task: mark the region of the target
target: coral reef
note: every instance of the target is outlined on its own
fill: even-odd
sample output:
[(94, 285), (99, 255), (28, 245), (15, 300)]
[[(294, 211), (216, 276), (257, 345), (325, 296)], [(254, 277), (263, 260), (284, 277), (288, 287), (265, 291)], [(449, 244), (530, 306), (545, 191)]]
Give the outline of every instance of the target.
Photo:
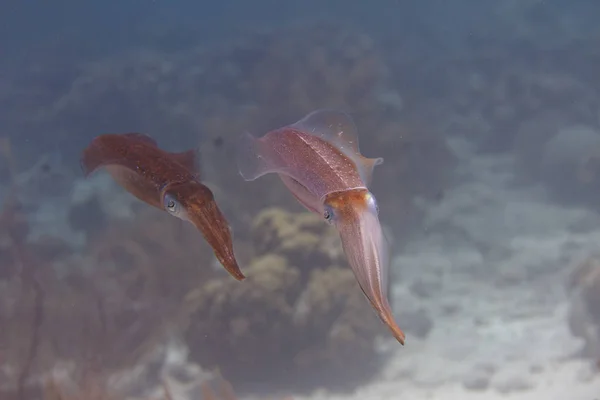
[(219, 367), (242, 389), (248, 390), (255, 382), (261, 382), (261, 390), (272, 392), (279, 387), (288, 389), (302, 384), (334, 387), (364, 381), (378, 370), (374, 363), (380, 359), (374, 348), (374, 339), (385, 331), (365, 300), (345, 259), (336, 232), (317, 216), (310, 213), (290, 214), (282, 209), (266, 209), (255, 218), (250, 230), (254, 239), (245, 246), (243, 241), (236, 247), (249, 275), (243, 286), (229, 278), (217, 264), (212, 253), (192, 227), (153, 209), (142, 209), (130, 220), (109, 219), (102, 230), (91, 234), (83, 253), (73, 253), (66, 244), (55, 238), (25, 242), (28, 232), (26, 215), (17, 208), (7, 208), (0, 253), (2, 260), (0, 325), (8, 327), (0, 332), (0, 341), (6, 366), (0, 377), (0, 389), (4, 394), (19, 393), (32, 397), (42, 389), (40, 382), (45, 373), (62, 361), (91, 366), (93, 372), (107, 377), (130, 370), (141, 363), (152, 364), (151, 356), (167, 338), (183, 335), (191, 352), (191, 359), (203, 366)]
[(131, 221), (116, 221), (92, 237), (81, 262), (89, 268), (101, 271), (107, 276), (114, 276), (126, 289), (131, 300), (144, 299), (154, 299), (159, 302), (162, 297), (177, 302), (177, 298), (212, 276), (217, 275), (223, 270), (212, 266), (216, 263), (211, 249), (203, 240), (202, 236), (192, 226), (157, 210), (145, 208)]
[[(7, 395), (34, 396), (42, 390), (43, 375), (60, 363), (91, 366), (93, 373), (108, 376), (134, 370), (136, 365), (152, 363), (152, 356), (168, 338), (184, 336), (194, 361), (204, 366), (219, 367), (244, 390), (258, 381), (268, 386), (260, 389), (271, 391), (280, 386), (286, 388), (307, 384), (332, 387), (366, 380), (378, 370), (373, 363), (380, 359), (374, 348), (374, 338), (385, 331), (362, 294), (346, 261), (335, 230), (311, 213), (290, 214), (282, 209), (265, 209), (254, 219), (249, 229), (253, 240), (236, 240), (236, 250), (241, 263), (247, 265), (248, 279), (242, 286), (230, 278), (216, 262), (210, 249), (192, 226), (153, 209), (131, 207), (131, 202), (125, 202), (126, 214), (111, 215), (107, 200), (114, 202), (102, 179), (97, 179), (102, 191), (87, 189), (73, 195), (72, 204), (86, 204), (95, 198), (96, 207), (79, 212), (79, 218), (89, 219), (89, 212), (109, 212), (97, 228), (86, 231), (87, 243), (77, 252), (56, 236), (31, 236), (27, 210), (16, 200), (20, 181), (14, 180), (15, 202), (7, 202), (0, 226), (0, 254), (4, 266), (0, 278), (0, 324), (8, 328), (0, 330), (0, 339), (5, 365), (0, 376), (0, 390)], [(85, 228), (86, 222), (76, 224)]]
[(105, 375), (128, 369), (145, 360), (176, 328), (180, 319), (179, 306), (183, 296), (210, 276), (219, 276), (211, 266), (212, 252), (204, 247), (195, 230), (179, 223), (174, 219), (152, 210), (141, 211), (132, 221), (111, 221), (104, 230), (93, 235), (82, 254), (73, 253), (67, 244), (56, 237), (47, 237), (28, 241), (29, 227), (25, 210), (14, 200), (6, 203), (0, 222), (0, 256), (3, 268), (0, 277), (0, 344), (3, 366), (0, 372), (0, 393), (9, 398), (13, 395), (21, 399), (34, 398), (41, 389), (40, 382), (46, 372), (62, 362), (69, 362), (91, 369), (94, 374)]
[[(546, 281), (528, 286), (562, 269), (566, 257), (585, 244), (594, 245), (597, 220), (597, 214), (540, 203), (528, 186), (541, 181), (560, 199), (598, 204), (598, 65), (596, 8), (573, 19), (585, 2), (560, 8), (539, 0), (508, 0), (491, 6), (500, 26), (479, 15), (479, 24), (458, 48), (422, 30), (405, 33), (396, 22), (391, 40), (371, 37), (344, 26), (310, 24), (265, 31), (213, 47), (179, 48), (169, 53), (146, 48), (85, 62), (56, 48), (35, 60), (37, 51), (28, 51), (27, 62), (4, 70), (0, 79), (0, 115), (5, 131), (17, 141), (21, 207), (8, 207), (0, 222), (0, 396), (30, 392), (43, 372), (64, 359), (95, 366), (108, 374), (125, 368), (133, 381), (142, 382), (132, 364), (160, 345), (165, 331), (183, 332), (196, 362), (221, 368), (244, 388), (259, 382), (290, 387), (304, 382), (331, 387), (333, 380), (361, 382), (378, 370), (368, 363), (377, 358), (371, 343), (380, 325), (359, 292), (335, 236), (318, 217), (287, 212), (301, 209), (275, 177), (244, 186), (230, 160), (237, 135), (245, 130), (258, 134), (291, 122), (318, 107), (343, 108), (355, 117), (365, 155), (385, 157), (386, 163), (375, 172), (373, 188), (381, 207), (382, 220), (395, 228), (411, 229), (407, 222), (417, 214), (410, 204), (415, 196), (427, 196), (423, 233), (401, 258), (402, 276), (420, 300), (407, 297), (413, 335), (427, 340), (427, 346), (401, 356), (381, 388), (385, 394), (357, 390), (356, 398), (395, 397), (400, 389), (405, 397), (433, 396), (431, 385), (440, 384), (445, 391), (455, 375), (471, 390), (490, 390), (504, 393), (527, 390), (544, 380), (571, 396), (582, 383), (569, 382), (571, 373), (559, 368), (571, 344), (568, 335), (553, 330), (564, 322), (553, 307), (560, 295)], [(213, 266), (212, 256), (193, 229), (149, 210), (138, 211), (127, 196), (116, 195), (109, 184), (90, 195), (80, 181), (72, 198), (61, 198), (72, 182), (74, 171), (48, 170), (47, 160), (39, 161), (39, 152), (58, 147), (74, 170), (80, 148), (99, 132), (141, 130), (156, 136), (167, 135), (175, 151), (201, 143), (205, 174), (231, 219), (249, 276), (246, 286), (238, 285)], [(571, 280), (571, 331), (585, 341), (583, 356), (600, 358), (598, 256), (593, 256), (579, 265)], [(518, 181), (528, 184), (515, 192), (512, 158), (485, 159), (477, 152), (469, 155), (468, 171), (457, 178), (468, 183), (445, 190), (454, 163), (445, 141), (448, 136), (463, 136), (485, 151), (516, 151)], [(184, 376), (187, 397), (214, 396), (188, 377), (198, 372), (177, 369), (173, 375)], [(69, 237), (61, 224), (67, 220), (73, 229), (86, 235)], [(135, 396), (144, 400), (164, 397), (163, 390)], [(499, 347), (471, 345), (483, 337)], [(260, 212), (267, 203), (284, 207)], [(101, 179), (87, 181), (88, 188), (101, 185)], [(73, 242), (83, 254), (71, 255)], [(480, 299), (481, 307), (472, 307), (472, 298)], [(394, 382), (409, 375), (400, 388)], [(102, 209), (103, 217), (89, 218)], [(147, 367), (159, 362), (143, 360)], [(509, 361), (524, 359), (522, 366)]]
[(336, 233), (317, 216), (309, 213), (292, 214), (273, 208), (259, 213), (252, 227), (255, 254), (247, 269), (247, 280), (241, 285), (229, 279), (213, 279), (189, 294), (186, 302), (190, 312), (189, 326), (186, 332), (186, 339), (191, 351), (191, 358), (206, 367), (217, 366), (237, 385), (243, 388), (258, 390), (253, 384), (259, 382), (270, 387), (281, 385), (301, 390), (318, 385), (329, 387), (340, 385), (356, 384), (369, 378), (377, 369), (373, 363), (379, 359), (374, 347), (374, 339), (383, 329), (360, 290), (350, 269), (346, 267), (340, 244), (336, 240)]
[(571, 297), (569, 320), (569, 325), (573, 334), (583, 340), (585, 345), (582, 351), (582, 356), (596, 360), (600, 360), (600, 259), (598, 255), (594, 255), (585, 259), (574, 267), (568, 285)]
[[(89, 264), (81, 268), (82, 259), (71, 255), (70, 251), (56, 252), (57, 243), (45, 248), (42, 243), (25, 243), (24, 239), (27, 228), (26, 221), (18, 211), (8, 209), (11, 220), (3, 219), (2, 230), (2, 249), (3, 273), (0, 279), (0, 300), (2, 304), (0, 311), (0, 345), (2, 352), (3, 367), (0, 374), (0, 392), (9, 397), (13, 394), (19, 398), (28, 398), (40, 390), (40, 379), (45, 372), (61, 361), (71, 361), (83, 365), (89, 365), (102, 372), (126, 368), (134, 364), (162, 340), (171, 321), (166, 317), (175, 310), (158, 295), (153, 298), (137, 296), (130, 289), (140, 283), (128, 281), (125, 270), (120, 274), (111, 274)], [(140, 272), (148, 274), (149, 264)]]
[[(239, 399), (231, 384), (217, 372), (206, 372), (197, 367), (162, 365), (163, 369), (160, 374), (161, 382), (157, 384), (158, 388), (148, 391), (153, 393), (137, 395), (129, 393), (127, 394), (113, 382), (117, 377), (105, 377), (97, 375), (90, 371), (83, 369), (78, 369), (74, 366), (56, 366), (44, 383), (42, 400), (185, 400), (235, 400)], [(172, 374), (184, 374), (191, 382), (186, 384)], [(293, 400), (290, 396), (278, 398), (284, 400)], [(183, 368), (182, 370), (176, 371), (176, 367)]]

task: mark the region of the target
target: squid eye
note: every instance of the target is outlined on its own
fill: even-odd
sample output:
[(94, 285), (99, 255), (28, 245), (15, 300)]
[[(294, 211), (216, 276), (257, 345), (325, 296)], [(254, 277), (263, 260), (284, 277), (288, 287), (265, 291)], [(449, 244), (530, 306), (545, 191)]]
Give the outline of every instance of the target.
[(167, 194), (166, 193), (164, 200), (165, 208), (168, 212), (173, 213), (177, 213), (179, 208), (179, 203), (171, 195)]
[(174, 211), (176, 206), (175, 202), (172, 200), (170, 200), (167, 205), (167, 208), (172, 211)]
[(331, 208), (331, 207), (326, 206), (323, 213), (323, 218), (324, 218), (326, 222), (331, 223), (333, 222), (334, 216), (334, 212)]

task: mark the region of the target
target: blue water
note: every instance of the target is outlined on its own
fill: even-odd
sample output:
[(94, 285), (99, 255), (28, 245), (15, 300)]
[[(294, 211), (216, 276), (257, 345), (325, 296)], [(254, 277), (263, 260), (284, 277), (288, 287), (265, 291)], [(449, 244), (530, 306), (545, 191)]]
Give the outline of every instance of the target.
[[(149, 349), (177, 352), (165, 344), (178, 341), (190, 354), (168, 373), (191, 384), (189, 400), (208, 379), (184, 368), (219, 369), (241, 394), (306, 396), (312, 398), (425, 398), (444, 384), (454, 385), (472, 398), (513, 389), (530, 393), (557, 379), (530, 371), (582, 368), (594, 378), (558, 384), (576, 393), (600, 393), (596, 362), (600, 358), (599, 273), (596, 253), (600, 227), (600, 51), (600, 3), (591, 0), (489, 1), (474, 0), (282, 1), (271, 0), (206, 2), (189, 0), (3, 1), (0, 5), (0, 192), (4, 205), (0, 220), (0, 399), (41, 399), (39, 381), (66, 360), (74, 362), (76, 371), (90, 371), (106, 390), (141, 395), (161, 382), (152, 370), (131, 387), (107, 385), (106, 376), (165, 361)], [(375, 168), (371, 187), (390, 246), (390, 304), (408, 340), (404, 348), (393, 340), (355, 284), (337, 236), (319, 216), (307, 213), (274, 175), (247, 182), (240, 177), (234, 158), (241, 133), (259, 136), (293, 122), (319, 108), (339, 108), (352, 115), (363, 155), (386, 160)], [(231, 229), (241, 269), (258, 278), (239, 283), (228, 277), (195, 227), (135, 199), (103, 170), (84, 178), (82, 151), (100, 134), (131, 132), (147, 134), (167, 151), (197, 150), (201, 181), (209, 186)], [(503, 372), (515, 370), (514, 361), (524, 362), (523, 382), (503, 384)], [(398, 397), (385, 397), (385, 387), (397, 388)], [(75, 387), (84, 381), (72, 372)], [(384, 349), (372, 349), (377, 337)]]

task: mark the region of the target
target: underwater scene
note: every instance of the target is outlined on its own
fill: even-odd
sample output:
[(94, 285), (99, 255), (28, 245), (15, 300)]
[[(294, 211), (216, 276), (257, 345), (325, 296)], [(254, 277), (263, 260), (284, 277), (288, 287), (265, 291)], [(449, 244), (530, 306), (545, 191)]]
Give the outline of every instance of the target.
[(0, 400), (600, 400), (600, 3), (592, 0), (477, 0), (273, 1), (108, 0), (95, 2), (22, 0), (3, 2), (0, 24)]

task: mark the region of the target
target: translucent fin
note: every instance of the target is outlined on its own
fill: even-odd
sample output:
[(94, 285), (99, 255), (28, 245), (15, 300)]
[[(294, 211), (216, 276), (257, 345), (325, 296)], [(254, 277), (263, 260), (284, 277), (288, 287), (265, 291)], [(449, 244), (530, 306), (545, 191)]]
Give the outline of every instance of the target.
[(336, 110), (323, 109), (314, 111), (304, 117), (304, 118), (293, 124), (290, 127), (309, 133), (329, 142), (339, 148), (347, 154), (360, 154), (358, 140), (357, 129), (350, 115), (344, 112)]
[(294, 124), (290, 125), (290, 127), (315, 136), (330, 143), (338, 148), (348, 157), (352, 159), (355, 163), (360, 175), (366, 186), (370, 186), (374, 167), (383, 163), (383, 158), (367, 158), (361, 155), (359, 148), (357, 129), (350, 115), (342, 111), (325, 109), (312, 112)]
[(236, 147), (236, 161), (240, 175), (247, 181), (252, 181), (270, 172), (275, 172), (272, 165), (263, 153), (260, 139), (253, 136), (250, 133), (246, 132), (242, 134)]
[(134, 140), (146, 143), (155, 147), (159, 147), (156, 141), (151, 137), (145, 134), (141, 133), (134, 132), (132, 133), (126, 133), (122, 136), (126, 137), (131, 140)]
[(378, 158), (368, 158), (360, 156), (358, 161), (355, 160), (359, 173), (363, 181), (368, 188), (371, 183), (372, 179), (373, 171), (376, 166), (383, 164), (384, 159), (380, 157)]

